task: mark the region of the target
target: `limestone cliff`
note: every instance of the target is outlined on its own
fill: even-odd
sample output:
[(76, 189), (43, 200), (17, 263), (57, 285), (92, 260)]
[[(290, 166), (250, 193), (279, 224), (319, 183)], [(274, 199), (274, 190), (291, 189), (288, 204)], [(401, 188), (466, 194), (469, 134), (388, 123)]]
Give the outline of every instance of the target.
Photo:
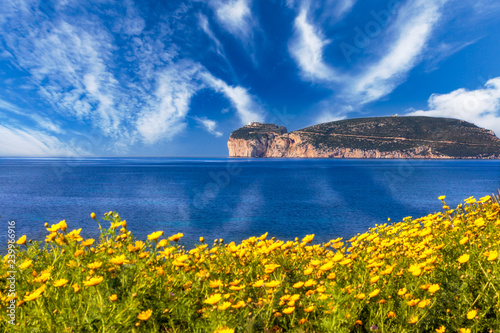
[(500, 158), (500, 139), (491, 131), (478, 127), (473, 124), (460, 120), (444, 118), (418, 117), (381, 117), (352, 119), (321, 124), (288, 133), (285, 127), (272, 124), (251, 123), (231, 133), (228, 143), (229, 157), (277, 157), (300, 158), (434, 158), (449, 159), (456, 158), (479, 159), (489, 159)]

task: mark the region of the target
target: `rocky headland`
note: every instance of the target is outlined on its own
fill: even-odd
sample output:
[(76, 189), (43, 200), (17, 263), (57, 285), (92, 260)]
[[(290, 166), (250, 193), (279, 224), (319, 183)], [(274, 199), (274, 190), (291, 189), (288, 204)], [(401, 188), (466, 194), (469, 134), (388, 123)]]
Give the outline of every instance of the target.
[(231, 133), (228, 143), (229, 157), (309, 158), (367, 158), (474, 159), (500, 159), (500, 139), (491, 131), (461, 120), (446, 118), (420, 117), (381, 117), (350, 119), (315, 125), (289, 133), (285, 127), (273, 124), (251, 123)]

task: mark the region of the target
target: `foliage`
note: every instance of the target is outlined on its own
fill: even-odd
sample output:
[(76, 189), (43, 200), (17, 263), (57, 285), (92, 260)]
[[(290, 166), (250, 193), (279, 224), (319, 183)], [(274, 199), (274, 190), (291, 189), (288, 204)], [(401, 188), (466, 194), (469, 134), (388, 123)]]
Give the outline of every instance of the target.
[[(182, 233), (166, 238), (161, 231), (151, 234), (145, 242), (136, 240), (127, 228), (127, 223), (115, 212), (108, 212), (103, 219), (112, 224), (108, 229), (102, 228), (99, 241), (79, 237), (80, 229), (68, 232), (65, 220), (48, 228), (49, 233), (45, 242), (26, 242), (26, 237), (22, 236), (16, 249), (17, 269), (16, 327), (7, 323), (6, 307), (10, 300), (5, 287), (0, 295), (2, 310), (0, 325), (2, 331), (37, 332), (297, 332), (484, 332), (500, 330), (500, 269), (498, 263), (498, 253), (500, 242), (500, 210), (498, 202), (488, 196), (478, 201), (471, 197), (453, 211), (443, 202), (445, 211), (416, 219), (409, 217), (398, 223), (379, 225), (346, 241), (336, 239), (324, 244), (313, 244), (314, 234), (300, 240), (284, 242), (264, 235), (247, 239), (238, 244), (215, 240), (212, 246), (207, 246), (202, 237), (194, 249), (188, 250), (178, 245)], [(6, 287), (9, 268), (5, 257), (0, 272), (2, 285)]]
[(235, 131), (231, 133), (231, 139), (259, 140), (264, 137), (269, 137), (270, 134), (273, 133), (276, 135), (281, 135), (287, 133), (287, 129), (283, 126), (278, 127), (277, 125), (273, 124), (254, 123), (253, 125), (244, 126)]

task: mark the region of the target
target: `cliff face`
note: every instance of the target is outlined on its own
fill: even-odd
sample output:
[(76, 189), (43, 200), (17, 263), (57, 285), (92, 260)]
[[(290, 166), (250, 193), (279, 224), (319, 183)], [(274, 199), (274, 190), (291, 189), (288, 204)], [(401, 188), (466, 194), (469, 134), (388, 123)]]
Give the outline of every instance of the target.
[(231, 157), (267, 157), (268, 150), (273, 147), (276, 143), (281, 141), (281, 137), (287, 133), (287, 129), (283, 126), (279, 127), (273, 124), (253, 123), (243, 127), (232, 133), (228, 142), (229, 153)]
[(299, 158), (435, 158), (448, 159), (452, 158), (487, 159), (500, 158), (500, 141), (492, 131), (486, 130), (469, 123), (455, 119), (420, 117), (382, 117), (345, 120), (317, 125), (293, 132), (287, 133), (286, 128), (271, 124), (252, 123), (239, 129), (231, 134), (228, 143), (229, 157), (276, 157)]

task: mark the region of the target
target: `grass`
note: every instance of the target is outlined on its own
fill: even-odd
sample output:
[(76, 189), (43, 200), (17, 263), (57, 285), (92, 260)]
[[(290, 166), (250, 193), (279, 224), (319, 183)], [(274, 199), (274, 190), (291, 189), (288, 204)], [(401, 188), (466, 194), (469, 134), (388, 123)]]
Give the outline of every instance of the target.
[[(313, 235), (287, 242), (264, 235), (247, 239), (238, 244), (225, 242), (221, 238), (208, 245), (202, 237), (194, 249), (188, 251), (178, 244), (182, 234), (166, 237), (162, 231), (152, 233), (145, 242), (134, 238), (117, 212), (107, 212), (101, 222), (91, 213), (101, 231), (100, 239), (81, 239), (80, 229), (69, 231), (65, 220), (46, 228), (49, 234), (44, 242), (27, 241), (27, 236), (22, 236), (12, 248), (12, 256), (5, 256), (0, 271), (0, 279), (2, 284), (0, 330), (12, 332), (332, 332), (494, 332), (500, 331), (500, 269), (498, 263), (498, 253), (500, 245), (500, 210), (497, 198), (488, 196), (477, 200), (471, 197), (454, 209), (450, 209), (441, 196), (444, 211), (416, 219), (406, 218), (402, 222), (378, 225), (348, 240), (336, 239), (324, 244), (315, 244)], [(16, 297), (8, 297), (9, 260), (16, 259)], [(16, 304), (15, 326), (9, 323), (8, 304)]]

